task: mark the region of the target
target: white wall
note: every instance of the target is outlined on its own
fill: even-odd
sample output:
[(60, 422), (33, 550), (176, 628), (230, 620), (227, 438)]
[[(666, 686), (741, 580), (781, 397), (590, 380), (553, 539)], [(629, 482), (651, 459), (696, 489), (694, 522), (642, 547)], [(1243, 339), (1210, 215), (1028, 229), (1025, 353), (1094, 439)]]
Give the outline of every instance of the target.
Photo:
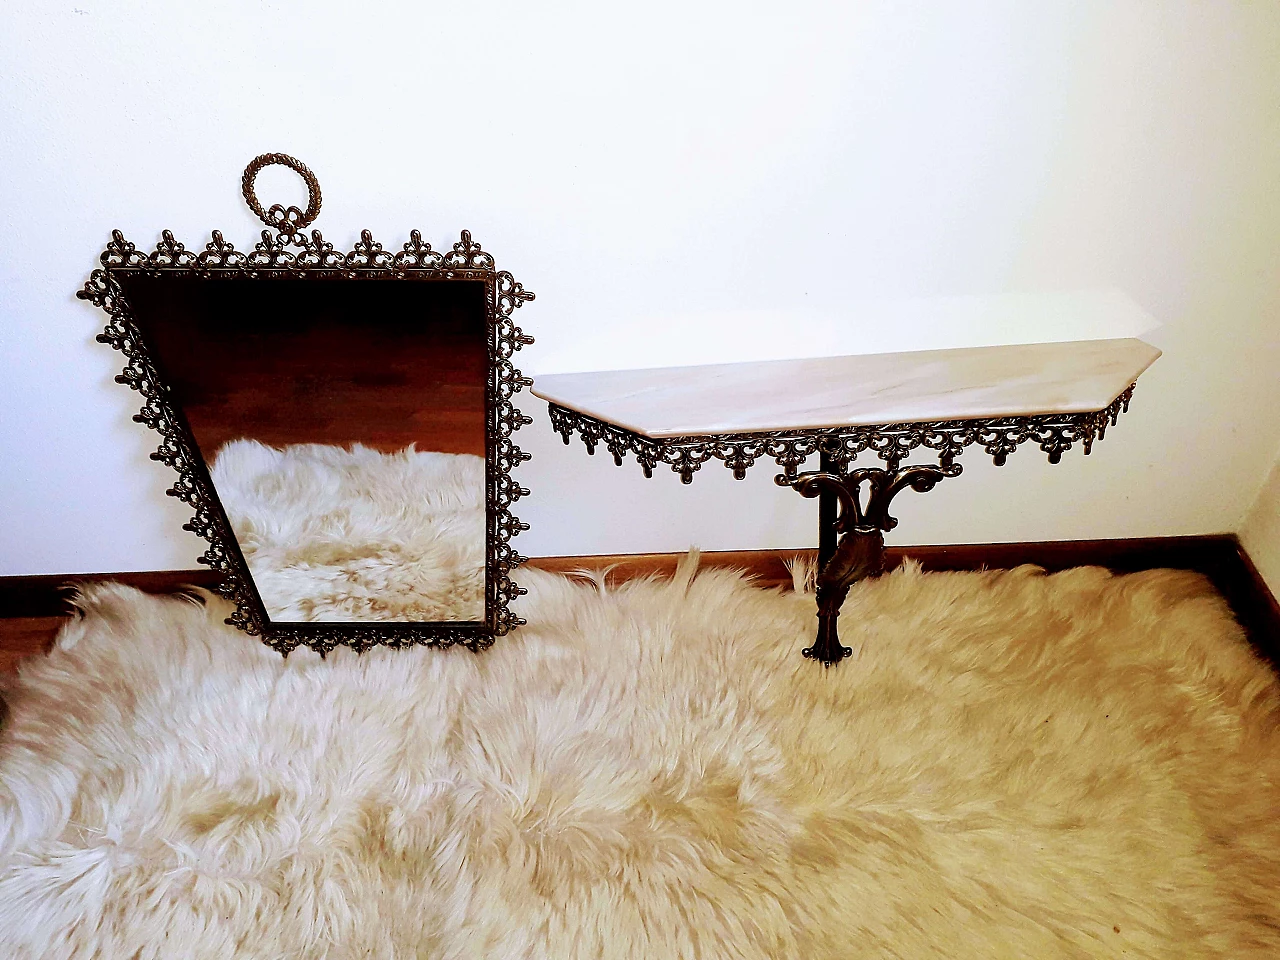
[(1280, 597), (1280, 456), (1278, 458), (1239, 531), (1240, 541), (1274, 596)]
[[(1253, 3), (926, 3), (550, 5), (375, 5), (358, 18), (351, 4), (53, 5), (24, 0), (0, 8), (0, 574), (190, 567), (199, 545), (179, 530), (185, 510), (163, 496), (169, 471), (145, 458), (156, 439), (130, 420), (138, 401), (111, 381), (120, 360), (94, 340), (102, 315), (73, 297), (114, 226), (149, 248), (165, 226), (195, 246), (216, 226), (243, 247), (259, 229), (237, 195), (240, 170), (259, 151), (290, 151), (316, 170), (326, 197), (318, 227), (348, 248), (362, 226), (395, 245), (415, 226), (439, 246), (466, 227), (539, 297), (519, 317), (539, 341), (522, 359), (529, 372), (1130, 333), (1160, 321), (1148, 338), (1166, 352), (1140, 384), (1133, 410), (1087, 460), (1074, 451), (1057, 468), (1025, 449), (999, 470), (971, 450), (963, 477), (900, 501), (898, 543), (1190, 534), (1237, 529), (1280, 441), (1277, 317), (1280, 297), (1280, 5)], [(774, 487), (766, 465), (738, 484), (722, 467), (706, 467), (690, 487), (560, 445), (532, 397), (537, 422), (518, 437), (536, 457), (519, 476), (535, 492), (519, 513), (534, 526), (517, 544), (529, 555), (809, 545), (815, 505)], [(263, 195), (300, 198), (298, 187), (263, 174)], [(1100, 291), (1111, 307), (1096, 313), (1076, 291)]]

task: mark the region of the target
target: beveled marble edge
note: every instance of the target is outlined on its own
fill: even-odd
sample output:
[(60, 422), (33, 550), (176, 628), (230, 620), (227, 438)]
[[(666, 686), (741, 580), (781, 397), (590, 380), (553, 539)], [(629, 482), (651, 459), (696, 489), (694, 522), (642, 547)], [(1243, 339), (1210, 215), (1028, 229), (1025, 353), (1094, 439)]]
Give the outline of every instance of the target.
[(989, 418), (1094, 412), (1106, 408), (1160, 356), (1160, 350), (1138, 339), (1126, 338), (787, 360), (623, 370), (536, 376), (531, 392), (549, 402), (652, 438)]

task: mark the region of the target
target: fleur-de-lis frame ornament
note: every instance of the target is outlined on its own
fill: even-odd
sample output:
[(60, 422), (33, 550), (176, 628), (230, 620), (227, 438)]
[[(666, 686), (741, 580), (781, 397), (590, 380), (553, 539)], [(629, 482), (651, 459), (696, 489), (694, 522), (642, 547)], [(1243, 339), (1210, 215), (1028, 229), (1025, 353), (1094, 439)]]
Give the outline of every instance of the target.
[[(288, 155), (275, 153), (257, 156), (244, 171), (242, 186), (247, 203), (268, 227), (250, 252), (239, 251), (216, 230), (200, 252), (189, 250), (166, 229), (152, 254), (143, 254), (116, 229), (99, 258), (100, 264), (76, 296), (104, 309), (109, 321), (97, 339), (123, 353), (127, 366), (115, 379), (141, 394), (145, 403), (134, 419), (159, 432), (162, 441), (151, 458), (171, 466), (179, 476), (168, 493), (190, 506), (195, 514), (185, 526), (209, 543), (199, 561), (223, 575), (216, 589), (236, 606), (228, 621), (285, 654), (302, 645), (324, 654), (342, 644), (361, 651), (375, 645), (465, 645), (477, 651), (524, 622), (510, 610), (510, 602), (525, 592), (512, 579), (513, 570), (525, 560), (510, 542), (529, 526), (514, 515), (511, 506), (531, 491), (514, 481), (511, 471), (531, 457), (512, 440), (513, 433), (533, 421), (512, 402), (517, 393), (533, 383), (511, 363), (515, 352), (534, 342), (512, 319), (514, 312), (535, 297), (506, 271), (497, 270), (493, 257), (464, 230), (449, 252), (437, 253), (416, 229), (398, 252), (387, 250), (365, 229), (351, 252), (342, 254), (317, 231), (304, 232), (321, 210), (321, 193), (315, 177), (307, 167)], [(136, 274), (252, 278), (439, 280), (483, 281), (486, 292), (486, 334), (490, 361), (486, 389), (486, 600), (484, 621), (418, 623), (393, 621), (277, 623), (270, 620), (196, 444), (175, 404), (122, 291), (121, 279)], [(257, 172), (271, 164), (286, 165), (301, 175), (310, 193), (307, 210), (277, 205), (264, 209), (253, 192)]]

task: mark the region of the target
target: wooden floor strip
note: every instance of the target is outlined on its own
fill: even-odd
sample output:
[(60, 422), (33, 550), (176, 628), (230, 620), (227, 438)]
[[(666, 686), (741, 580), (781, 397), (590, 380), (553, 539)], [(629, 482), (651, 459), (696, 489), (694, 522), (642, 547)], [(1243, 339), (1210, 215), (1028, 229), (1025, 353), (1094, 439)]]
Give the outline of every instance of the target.
[[(1085, 565), (1105, 566), (1118, 573), (1157, 568), (1190, 569), (1206, 575), (1229, 602), (1258, 652), (1280, 665), (1280, 606), (1233, 535), (1164, 538), (889, 547), (885, 556), (890, 569), (909, 557), (930, 571), (1003, 569), (1031, 563), (1052, 571)], [(207, 569), (190, 570), (14, 577), (0, 577), (0, 673), (10, 672), (21, 658), (46, 650), (71, 610), (67, 602), (69, 588), (80, 582), (118, 581), (152, 592), (173, 592), (189, 585), (213, 587), (219, 575)], [(642, 576), (670, 576), (687, 553), (672, 553), (543, 557), (529, 559), (528, 566), (568, 575), (580, 570), (606, 571), (606, 582), (614, 583)], [(813, 550), (703, 551), (699, 566), (743, 569), (762, 586), (788, 588), (794, 583), (787, 562), (799, 557), (815, 558)]]

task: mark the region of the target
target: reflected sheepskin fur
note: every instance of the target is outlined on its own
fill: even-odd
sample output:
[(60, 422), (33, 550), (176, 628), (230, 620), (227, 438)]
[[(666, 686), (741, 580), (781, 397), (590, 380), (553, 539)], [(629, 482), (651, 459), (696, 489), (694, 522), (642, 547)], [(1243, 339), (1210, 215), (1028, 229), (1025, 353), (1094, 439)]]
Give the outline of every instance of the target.
[(313, 444), (273, 448), (251, 440), (236, 440), (220, 448), (210, 474), (270, 616), (278, 621), (445, 620), (484, 620), (485, 461), (479, 456), (406, 450), (390, 455), (356, 444), (350, 448)]
[(220, 598), (153, 597), (116, 584), (87, 588), (53, 652), (24, 665), (0, 741), (0, 956), (8, 958), (762, 958), (1280, 957), (1280, 692), (1267, 667), (1253, 656), (1221, 600), (1200, 577), (1167, 570), (1115, 577), (1098, 568), (924, 575), (914, 566), (853, 586), (840, 623), (859, 656), (828, 671), (798, 655), (816, 627), (812, 595), (761, 590), (724, 569), (696, 573), (693, 554), (673, 578), (606, 586), (524, 570), (526, 625), (480, 656), (461, 649), (277, 654), (221, 622), (229, 610)]

